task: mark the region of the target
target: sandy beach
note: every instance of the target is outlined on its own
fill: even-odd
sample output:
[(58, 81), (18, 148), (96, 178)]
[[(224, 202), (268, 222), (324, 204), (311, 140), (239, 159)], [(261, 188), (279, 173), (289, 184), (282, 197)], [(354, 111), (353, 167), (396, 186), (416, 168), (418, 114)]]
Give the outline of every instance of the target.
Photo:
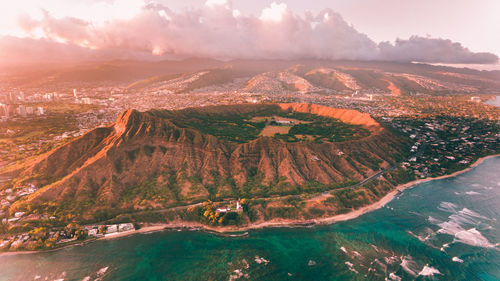
[[(448, 175), (432, 178), (425, 178), (406, 183), (398, 186), (383, 197), (378, 201), (372, 204), (360, 208), (348, 213), (334, 216), (308, 220), (278, 219), (263, 222), (241, 227), (232, 226), (220, 227), (207, 226), (196, 222), (184, 222), (182, 221), (158, 224), (153, 224), (145, 225), (139, 229), (120, 233), (110, 236), (106, 236), (77, 244), (65, 246), (66, 247), (86, 244), (98, 240), (105, 240), (114, 239), (131, 235), (148, 233), (176, 229), (180, 230), (184, 229), (197, 230), (201, 230), (225, 234), (233, 232), (244, 232), (248, 230), (272, 227), (301, 227), (313, 225), (328, 224), (354, 219), (362, 215), (380, 208), (384, 206), (388, 203), (400, 192), (421, 183), (436, 180), (453, 177), (466, 172), (477, 166), (487, 159), (500, 156), (500, 154), (496, 154), (481, 158), (472, 164), (467, 168)], [(18, 252), (8, 252), (0, 253), (0, 256), (8, 255), (37, 253), (42, 251), (20, 251)], [(45, 251), (54, 251), (62, 248), (57, 248)]]

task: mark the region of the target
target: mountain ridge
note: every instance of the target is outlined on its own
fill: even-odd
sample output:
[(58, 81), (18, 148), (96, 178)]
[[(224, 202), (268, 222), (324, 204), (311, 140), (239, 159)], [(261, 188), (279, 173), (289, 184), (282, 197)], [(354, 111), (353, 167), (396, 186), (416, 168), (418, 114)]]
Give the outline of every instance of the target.
[[(188, 203), (202, 200), (243, 196), (251, 197), (263, 194), (290, 194), (312, 190), (313, 186), (326, 186), (351, 181), (360, 181), (379, 170), (403, 158), (407, 140), (388, 131), (367, 114), (363, 114), (353, 110), (335, 109), (311, 104), (280, 104), (276, 105), (243, 105), (194, 108), (176, 111), (158, 111), (139, 112), (131, 109), (123, 112), (114, 124), (93, 130), (82, 136), (43, 155), (19, 172), (18, 178), (25, 178), (31, 175), (42, 175), (41, 179), (34, 179), (42, 188), (14, 206), (25, 204), (36, 205), (51, 202), (58, 204), (73, 204), (95, 208), (136, 208), (140, 201), (146, 200), (147, 205), (153, 208), (181, 202)], [(224, 141), (189, 127), (184, 127), (175, 123), (180, 117), (197, 112), (201, 114), (240, 114), (259, 110), (289, 110), (339, 118), (344, 122), (351, 122), (365, 126), (370, 130), (371, 135), (362, 139), (343, 142), (312, 143), (308, 142), (286, 143), (270, 137), (262, 137), (240, 144)], [(162, 200), (137, 196), (124, 201), (126, 194), (143, 193), (142, 183), (153, 181), (154, 191), (162, 194)], [(86, 214), (92, 210), (81, 210)]]

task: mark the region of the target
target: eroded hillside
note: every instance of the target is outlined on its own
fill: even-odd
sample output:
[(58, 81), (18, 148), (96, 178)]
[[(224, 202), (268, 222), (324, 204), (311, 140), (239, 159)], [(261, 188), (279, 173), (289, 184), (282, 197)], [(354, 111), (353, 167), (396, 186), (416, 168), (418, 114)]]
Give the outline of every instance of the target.
[[(249, 198), (276, 195), (316, 192), (361, 181), (377, 171), (403, 159), (407, 151), (407, 140), (383, 128), (370, 116), (353, 110), (337, 109), (307, 104), (281, 104), (277, 105), (242, 105), (193, 108), (176, 111), (162, 111), (156, 110), (145, 112), (127, 110), (110, 126), (96, 129), (71, 142), (44, 154), (18, 172), (18, 178), (35, 182), (42, 188), (11, 208), (18, 208), (28, 203), (34, 208), (50, 203), (63, 206), (74, 213), (89, 216), (98, 210), (112, 207), (116, 209), (159, 208), (208, 200), (243, 197)], [(217, 120), (221, 118), (235, 118), (257, 116), (269, 116), (273, 114), (306, 114), (339, 121), (351, 126), (357, 126), (369, 132), (365, 137), (339, 142), (331, 141), (308, 142), (306, 138), (290, 143), (274, 137), (259, 136), (246, 142), (228, 141), (186, 125), (195, 116), (208, 120)]]

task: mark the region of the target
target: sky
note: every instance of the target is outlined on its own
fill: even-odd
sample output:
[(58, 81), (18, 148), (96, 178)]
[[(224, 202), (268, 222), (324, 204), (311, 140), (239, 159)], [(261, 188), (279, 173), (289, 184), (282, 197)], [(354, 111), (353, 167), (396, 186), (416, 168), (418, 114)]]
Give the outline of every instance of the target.
[(308, 1), (244, 0), (28, 0), (6, 1), (2, 0), (0, 4), (0, 59), (13, 61), (110, 59), (123, 58), (156, 59), (190, 57), (194, 56), (227, 59), (239, 58), (290, 59), (304, 58), (407, 61), (417, 61), (437, 63), (486, 64), (497, 64), (500, 47), (500, 0), (421, 0), (417, 1), (401, 0), (312, 0)]

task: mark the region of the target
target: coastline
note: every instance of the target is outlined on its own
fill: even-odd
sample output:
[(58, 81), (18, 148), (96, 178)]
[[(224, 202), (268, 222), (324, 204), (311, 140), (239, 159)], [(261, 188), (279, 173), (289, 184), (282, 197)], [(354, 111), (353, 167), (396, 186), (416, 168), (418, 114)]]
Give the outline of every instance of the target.
[(336, 215), (329, 217), (305, 220), (283, 219), (267, 221), (240, 227), (231, 226), (221, 227), (215, 227), (193, 222), (177, 222), (161, 224), (157, 224), (146, 226), (138, 230), (111, 237), (105, 237), (97, 239), (110, 239), (127, 236), (132, 234), (152, 232), (164, 230), (179, 229), (196, 229), (209, 231), (222, 234), (234, 232), (242, 232), (250, 230), (271, 227), (296, 227), (313, 225), (328, 224), (354, 219), (362, 215), (378, 209), (384, 206), (388, 203), (400, 192), (421, 183), (453, 177), (466, 172), (474, 168), (479, 165), (484, 161), (488, 159), (500, 156), (500, 154), (486, 156), (478, 159), (468, 167), (462, 170), (450, 174), (437, 177), (430, 177), (416, 180), (403, 184), (399, 185), (376, 202), (352, 211), (348, 213)]
[(186, 229), (203, 230), (222, 234), (226, 234), (234, 232), (244, 232), (249, 230), (260, 229), (270, 227), (300, 227), (314, 225), (329, 224), (354, 219), (362, 215), (378, 209), (384, 206), (391, 201), (400, 192), (421, 183), (453, 177), (466, 172), (474, 168), (479, 165), (484, 161), (488, 159), (500, 156), (500, 154), (486, 156), (478, 159), (468, 167), (462, 170), (450, 174), (437, 177), (430, 177), (416, 180), (403, 184), (399, 185), (376, 202), (344, 214), (340, 214), (329, 217), (305, 220), (295, 219), (279, 219), (262, 222), (241, 227), (232, 226), (218, 227), (209, 226), (195, 222), (175, 222), (160, 224), (156, 224), (145, 226), (137, 230), (110, 237), (103, 237), (96, 240), (106, 240), (135, 234), (177, 229)]
[(0, 252), (0, 256), (7, 256), (11, 255), (40, 253), (54, 251), (73, 246), (82, 245), (100, 240), (108, 240), (138, 234), (144, 234), (168, 230), (199, 230), (211, 232), (218, 234), (228, 234), (236, 232), (244, 232), (251, 230), (266, 228), (293, 227), (303, 227), (308, 226), (330, 224), (355, 219), (365, 214), (381, 208), (394, 199), (394, 197), (402, 191), (418, 184), (430, 181), (454, 177), (466, 172), (476, 167), (486, 160), (500, 156), (500, 154), (486, 156), (478, 159), (468, 167), (462, 170), (450, 174), (437, 177), (430, 177), (416, 180), (403, 184), (397, 186), (391, 191), (377, 201), (371, 204), (352, 211), (345, 214), (340, 214), (328, 217), (304, 220), (296, 219), (278, 219), (262, 222), (241, 227), (231, 226), (217, 227), (209, 226), (196, 222), (185, 222), (181, 221), (166, 223), (146, 225), (137, 230), (118, 233), (112, 236), (103, 237), (86, 241), (76, 244), (68, 245), (58, 248), (46, 250), (34, 251), (24, 251)]

